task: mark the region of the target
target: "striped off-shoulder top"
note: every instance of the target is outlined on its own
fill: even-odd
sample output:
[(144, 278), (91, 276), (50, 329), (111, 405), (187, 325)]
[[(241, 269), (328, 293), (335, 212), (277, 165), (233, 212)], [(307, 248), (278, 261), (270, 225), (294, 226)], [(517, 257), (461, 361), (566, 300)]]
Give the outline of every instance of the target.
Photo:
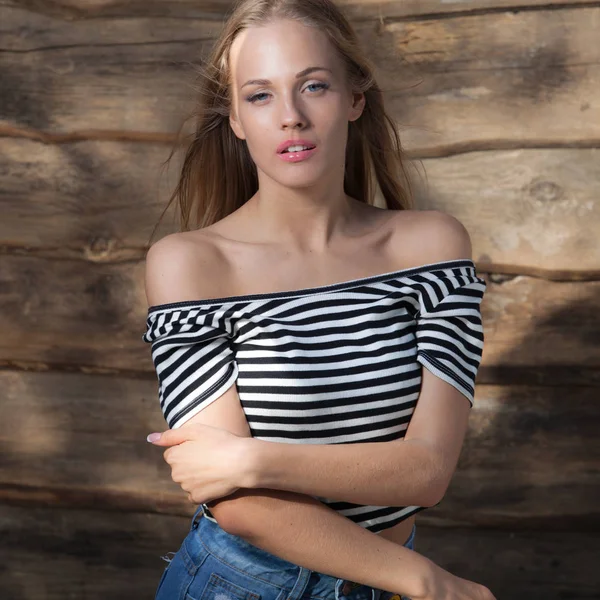
[[(343, 282), (296, 290), (176, 302), (149, 307), (144, 341), (151, 344), (151, 355), (158, 379), (158, 399), (168, 427), (176, 429), (222, 395), (234, 382), (253, 438), (275, 442), (319, 444), (382, 442), (403, 438), (420, 395), (422, 366), (461, 392), (473, 406), (475, 380), (482, 355), (484, 339), (480, 306), (486, 287), (471, 258), (444, 261)], [(373, 532), (385, 530), (427, 507), (414, 506), (368, 506), (315, 496), (334, 510)]]

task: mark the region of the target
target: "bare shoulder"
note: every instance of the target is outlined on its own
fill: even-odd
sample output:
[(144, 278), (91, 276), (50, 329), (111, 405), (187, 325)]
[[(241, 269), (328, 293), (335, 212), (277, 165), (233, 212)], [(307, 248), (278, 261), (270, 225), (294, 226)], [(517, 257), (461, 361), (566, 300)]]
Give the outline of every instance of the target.
[(422, 221), (423, 233), (429, 240), (434, 253), (438, 256), (440, 256), (439, 260), (448, 260), (464, 258), (471, 258), (472, 254), (472, 248), (470, 236), (468, 231), (462, 222), (452, 215), (436, 210), (429, 210), (427, 211), (422, 211)]
[(190, 300), (197, 300), (216, 296), (227, 264), (219, 247), (209, 235), (205, 235), (200, 231), (169, 234), (152, 245), (146, 254), (145, 273), (145, 288), (148, 306)]
[(472, 246), (469, 232), (460, 220), (450, 214), (437, 210), (409, 210), (399, 212), (394, 224), (394, 232), (397, 237), (399, 246), (409, 244), (413, 255), (415, 264), (425, 264), (449, 260), (466, 259), (472, 259)]

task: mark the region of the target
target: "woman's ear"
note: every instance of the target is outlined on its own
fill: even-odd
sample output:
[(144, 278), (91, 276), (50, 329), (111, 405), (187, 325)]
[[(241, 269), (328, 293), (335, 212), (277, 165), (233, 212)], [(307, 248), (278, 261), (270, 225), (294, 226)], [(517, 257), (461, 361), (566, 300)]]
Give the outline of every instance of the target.
[(355, 121), (361, 116), (365, 106), (366, 102), (366, 98), (364, 93), (352, 93), (351, 97), (352, 103), (349, 112), (349, 121)]
[(237, 119), (235, 112), (231, 109), (229, 119), (230, 125), (236, 136), (240, 139), (245, 139), (245, 134), (243, 128)]

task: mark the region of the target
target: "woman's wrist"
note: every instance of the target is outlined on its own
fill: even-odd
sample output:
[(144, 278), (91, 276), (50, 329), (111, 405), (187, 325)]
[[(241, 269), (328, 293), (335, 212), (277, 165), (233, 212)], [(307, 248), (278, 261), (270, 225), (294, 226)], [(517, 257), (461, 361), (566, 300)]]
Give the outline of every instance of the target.
[[(439, 581), (442, 576), (444, 571), (432, 561), (423, 555), (418, 554), (419, 559), (416, 565), (411, 568), (413, 577), (407, 578), (406, 574), (401, 575), (401, 580), (394, 589), (405, 590), (402, 595), (407, 595), (413, 600), (428, 600), (432, 599), (431, 590), (435, 588), (435, 581)], [(407, 583), (412, 589), (407, 589)]]
[(413, 592), (410, 597), (414, 600), (433, 600), (437, 598), (456, 597), (483, 600), (496, 600), (494, 596), (488, 588), (480, 584), (457, 576), (437, 565), (428, 559), (424, 559), (427, 561), (420, 572), (421, 575), (420, 590)]
[[(413, 600), (431, 600), (433, 591), (444, 585), (444, 581), (450, 574), (423, 555), (416, 553), (412, 562), (409, 571), (411, 575), (407, 577), (406, 573), (400, 576), (399, 584), (389, 589), (405, 590)], [(273, 450), (266, 445), (270, 442), (249, 438), (240, 438), (240, 443), (237, 450), (237, 461), (239, 468), (239, 480), (237, 484), (240, 488), (251, 489), (265, 487), (265, 475), (269, 460), (269, 451)]]
[[(389, 590), (406, 590), (402, 593), (415, 600), (432, 600), (432, 591), (440, 588), (449, 573), (424, 556), (415, 552), (411, 557), (408, 573), (406, 569), (394, 569), (394, 579), (398, 580), (396, 585), (391, 586)], [(268, 442), (251, 438), (240, 438), (240, 443), (238, 447), (239, 487), (248, 489), (265, 487), (265, 478), (270, 476), (265, 472), (269, 467), (269, 453), (274, 448), (267, 446)]]
[(240, 438), (240, 442), (237, 453), (238, 477), (238, 481), (236, 484), (239, 488), (251, 489), (260, 487), (261, 448), (262, 441), (247, 437), (249, 438)]

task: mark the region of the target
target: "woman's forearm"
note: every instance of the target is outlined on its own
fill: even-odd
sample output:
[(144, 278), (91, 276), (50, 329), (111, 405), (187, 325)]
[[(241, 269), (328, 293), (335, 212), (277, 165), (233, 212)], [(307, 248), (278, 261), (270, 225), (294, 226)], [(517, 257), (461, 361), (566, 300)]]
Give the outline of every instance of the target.
[(434, 506), (444, 494), (447, 483), (446, 470), (441, 459), (435, 451), (425, 443), (415, 439), (389, 442), (346, 444), (300, 444), (278, 443), (248, 438), (247, 468), (250, 472), (241, 487), (281, 490), (359, 504), (379, 506)]
[(418, 553), (386, 539), (360, 526), (313, 498), (300, 494), (264, 489), (241, 489), (231, 495), (208, 504), (218, 522), (223, 522), (227, 531), (272, 554), (308, 569), (411, 597), (415, 599), (423, 597), (435, 570), (442, 570), (428, 559)]

